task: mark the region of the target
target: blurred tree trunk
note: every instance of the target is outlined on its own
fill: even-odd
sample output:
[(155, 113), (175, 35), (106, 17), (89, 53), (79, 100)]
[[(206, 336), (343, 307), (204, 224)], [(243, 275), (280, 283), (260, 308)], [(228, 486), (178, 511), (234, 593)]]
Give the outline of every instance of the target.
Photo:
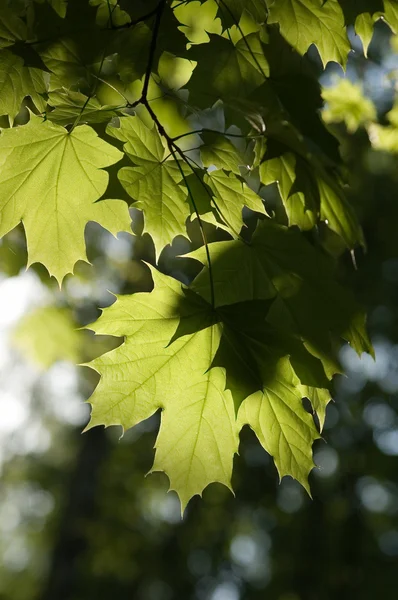
[(53, 551), (50, 568), (45, 588), (40, 596), (40, 600), (72, 600), (75, 596), (79, 578), (79, 562), (87, 547), (84, 524), (88, 520), (92, 520), (95, 512), (95, 499), (99, 472), (102, 464), (108, 452), (108, 442), (104, 428), (95, 428), (82, 435), (78, 433), (79, 438), (76, 443), (80, 446), (69, 482), (65, 486), (65, 503), (59, 519), (58, 532)]

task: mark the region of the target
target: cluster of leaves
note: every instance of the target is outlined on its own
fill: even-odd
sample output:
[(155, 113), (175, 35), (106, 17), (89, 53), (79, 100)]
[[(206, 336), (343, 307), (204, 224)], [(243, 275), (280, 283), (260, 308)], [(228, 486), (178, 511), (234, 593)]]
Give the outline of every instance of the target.
[(326, 104), (323, 114), (323, 119), (328, 123), (344, 123), (349, 133), (354, 133), (360, 128), (364, 128), (368, 135), (370, 143), (374, 149), (394, 154), (398, 153), (398, 96), (396, 92), (392, 108), (386, 114), (384, 120), (388, 124), (379, 124), (376, 107), (370, 98), (365, 96), (361, 85), (342, 78), (334, 86), (324, 89), (322, 94)]
[[(374, 21), (383, 17), (394, 31), (398, 28), (398, 12), (394, 1), (368, 0), (348, 3), (335, 0), (136, 0), (0, 0), (0, 72), (2, 129), (0, 137), (0, 237), (23, 222), (28, 245), (28, 263), (41, 262), (60, 283), (79, 260), (87, 260), (83, 232), (88, 221), (95, 221), (113, 233), (131, 230), (128, 202), (143, 211), (146, 231), (153, 239), (156, 260), (177, 235), (188, 238), (193, 227), (201, 234), (201, 246), (187, 255), (182, 264), (195, 264), (200, 272), (188, 286), (152, 267), (154, 291), (119, 297), (90, 328), (97, 333), (125, 337), (124, 344), (89, 364), (101, 374), (101, 380), (90, 401), (93, 407), (90, 427), (101, 424), (128, 428), (163, 408), (153, 470), (165, 470), (183, 505), (215, 480), (229, 486), (240, 428), (247, 423), (274, 459), (280, 476), (291, 475), (308, 488), (307, 476), (313, 466), (312, 445), (322, 430), (331, 379), (340, 369), (336, 353), (344, 339), (359, 353), (370, 350), (362, 313), (349, 292), (336, 279), (333, 261), (322, 248), (322, 230), (339, 239), (348, 250), (364, 244), (362, 231), (346, 195), (339, 167), (338, 144), (318, 115), (323, 102), (317, 80), (318, 72), (305, 53), (315, 44), (323, 65), (336, 60), (344, 69), (350, 49), (346, 28), (352, 24), (367, 50)], [(312, 409), (308, 413), (301, 399), (309, 398)], [(109, 176), (117, 164), (117, 180)]]

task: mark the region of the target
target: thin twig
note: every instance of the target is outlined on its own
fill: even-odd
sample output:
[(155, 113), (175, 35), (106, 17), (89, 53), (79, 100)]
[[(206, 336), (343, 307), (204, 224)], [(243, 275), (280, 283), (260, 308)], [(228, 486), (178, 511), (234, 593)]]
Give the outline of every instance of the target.
[(248, 139), (255, 139), (264, 137), (264, 134), (249, 135), (243, 134), (234, 134), (226, 132), (220, 131), (215, 130), (207, 128), (203, 128), (198, 130), (194, 130), (183, 134), (181, 134), (172, 138), (173, 141), (176, 141), (180, 139), (194, 134), (211, 133), (222, 135), (228, 137), (232, 137)]
[[(239, 23), (236, 19), (233, 13), (229, 7), (224, 0), (216, 0), (218, 6), (222, 5), (229, 14), (238, 30), (242, 36), (243, 41), (246, 46), (249, 53), (256, 64), (257, 67), (266, 81), (268, 78), (264, 72), (258, 60), (247, 41), (246, 36), (243, 31)], [(229, 36), (229, 32), (227, 29), (228, 34)]]
[(208, 266), (209, 272), (210, 290), (211, 302), (212, 308), (215, 308), (215, 293), (213, 277), (211, 257), (207, 238), (203, 223), (190, 187), (186, 180), (186, 177), (178, 159), (175, 155), (173, 150), (170, 148), (174, 159), (180, 171), (182, 177), (187, 188), (190, 199), (194, 208), (198, 223), (204, 243)]
[(205, 248), (208, 264), (210, 285), (211, 303), (212, 307), (215, 308), (215, 294), (211, 259), (208, 242), (201, 217), (194, 198), (189, 187), (187, 184), (185, 175), (179, 161), (176, 157), (177, 153), (182, 160), (188, 164), (192, 170), (193, 170), (184, 154), (167, 133), (152, 108), (147, 98), (149, 85), (156, 48), (162, 15), (167, 0), (160, 0), (157, 8), (153, 32), (150, 46), (148, 62), (146, 70), (141, 98), (135, 104), (136, 106), (140, 104), (146, 108), (156, 126), (159, 133), (165, 140), (168, 147), (178, 167), (186, 185), (197, 218)]
[(147, 20), (157, 14), (158, 10), (158, 6), (156, 6), (156, 7), (141, 17), (138, 18), (134, 20), (132, 20), (122, 25), (115, 25), (111, 28), (114, 30), (127, 29)]

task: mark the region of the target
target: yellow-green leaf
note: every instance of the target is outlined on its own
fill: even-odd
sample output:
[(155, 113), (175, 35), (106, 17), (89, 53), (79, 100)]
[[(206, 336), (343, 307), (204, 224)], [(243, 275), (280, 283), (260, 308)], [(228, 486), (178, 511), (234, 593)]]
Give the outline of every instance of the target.
[(105, 310), (98, 321), (88, 327), (97, 333), (126, 336), (123, 345), (95, 360), (89, 365), (101, 374), (101, 381), (90, 400), (92, 407), (91, 427), (97, 425), (120, 425), (126, 430), (162, 408), (162, 418), (153, 469), (165, 471), (169, 478), (171, 487), (178, 493), (183, 509), (193, 495), (199, 494), (214, 480), (231, 487), (232, 461), (238, 447), (238, 438), (233, 401), (230, 392), (225, 390), (225, 372), (219, 368), (209, 369), (218, 347), (221, 331), (212, 314), (211, 307), (192, 294), (187, 296), (177, 281), (153, 270), (155, 286), (153, 292), (117, 298), (115, 304)]
[(43, 263), (51, 274), (61, 283), (66, 274), (73, 272), (74, 264), (79, 260), (87, 260), (85, 248), (84, 232), (87, 221), (96, 221), (115, 234), (119, 231), (131, 231), (127, 205), (119, 200), (107, 200), (95, 203), (105, 192), (108, 182), (108, 174), (102, 169), (120, 160), (123, 154), (98, 137), (94, 130), (87, 126), (76, 127), (71, 133), (59, 126), (33, 117), (27, 125), (4, 130), (0, 137), (0, 236), (4, 235), (22, 221), (26, 232), (28, 251), (28, 266), (37, 261)]
[(323, 88), (322, 95), (327, 104), (322, 114), (324, 121), (328, 123), (339, 122), (344, 122), (349, 132), (354, 132), (362, 125), (376, 119), (377, 116), (376, 109), (372, 101), (364, 96), (361, 86), (352, 82), (348, 79), (341, 78), (337, 84), (329, 88)]
[(301, 483), (310, 495), (308, 475), (314, 466), (312, 455), (312, 444), (319, 436), (311, 415), (305, 411), (302, 402), (302, 394), (300, 388), (300, 382), (296, 376), (287, 358), (283, 358), (279, 362), (271, 376), (269, 386), (266, 381), (263, 390), (254, 393), (243, 402), (238, 412), (238, 423), (240, 427), (247, 423), (253, 429), (263, 447), (274, 459), (280, 478), (289, 475)]
[(300, 54), (304, 54), (312, 44), (316, 45), (324, 66), (330, 61), (334, 61), (340, 64), (345, 68), (350, 47), (345, 27), (343, 12), (337, 0), (290, 0), (266, 0), (269, 7), (269, 23), (278, 23), (281, 33), (285, 38)]

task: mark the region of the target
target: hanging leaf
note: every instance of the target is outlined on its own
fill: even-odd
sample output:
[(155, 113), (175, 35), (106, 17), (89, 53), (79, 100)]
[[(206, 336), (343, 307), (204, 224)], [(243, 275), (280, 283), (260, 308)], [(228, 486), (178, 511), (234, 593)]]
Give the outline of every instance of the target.
[(93, 130), (87, 126), (76, 127), (71, 134), (63, 128), (47, 122), (42, 123), (39, 118), (33, 118), (27, 125), (3, 131), (0, 137), (0, 162), (1, 166), (0, 183), (0, 213), (1, 217), (0, 236), (4, 235), (22, 221), (26, 232), (28, 249), (28, 264), (41, 261), (60, 284), (65, 276), (72, 271), (77, 260), (87, 260), (85, 249), (84, 232), (86, 222), (94, 220), (115, 234), (119, 231), (130, 231), (130, 220), (126, 204), (122, 201), (110, 200), (95, 203), (105, 192), (109, 176), (101, 169), (118, 161), (123, 156), (120, 152), (99, 138)]
[(237, 175), (241, 174), (239, 167), (244, 165), (244, 158), (234, 144), (226, 137), (220, 134), (206, 133), (202, 135), (204, 143), (204, 145), (200, 147), (202, 162), (205, 167), (209, 167), (214, 166), (218, 168), (233, 172)]
[(256, 194), (243, 182), (232, 173), (228, 174), (220, 170), (221, 171), (214, 171), (205, 176), (204, 180), (214, 192), (216, 200), (216, 207), (222, 219), (231, 229), (234, 233), (239, 233), (244, 224), (242, 215), (242, 211), (244, 207), (260, 213), (266, 214), (263, 203), (260, 197)]
[(26, 25), (17, 13), (13, 11), (6, 0), (0, 0), (0, 48), (4, 48), (11, 45), (18, 40), (26, 39), (27, 35), (27, 30)]
[(266, 185), (276, 182), (282, 200), (288, 217), (289, 225), (297, 225), (300, 229), (305, 230), (312, 229), (317, 221), (317, 215), (318, 211), (312, 195), (308, 188), (311, 184), (307, 181), (300, 182), (305, 186), (300, 190), (298, 181), (296, 178), (296, 159), (294, 154), (290, 153), (286, 153), (279, 157), (268, 160), (264, 162), (260, 165), (260, 174), (261, 182)]
[(166, 160), (167, 154), (157, 130), (147, 128), (138, 117), (122, 117), (120, 121), (120, 127), (107, 127), (107, 133), (124, 142), (124, 149), (129, 158), (138, 166), (132, 167), (123, 167), (119, 172), (118, 176), (123, 186), (131, 197), (136, 201), (135, 205), (144, 211), (146, 231), (150, 232), (155, 244), (157, 257), (165, 245), (171, 242), (176, 235), (186, 235), (185, 222), (190, 213), (187, 201), (188, 192), (182, 180), (183, 176), (175, 160)]
[(290, 475), (299, 481), (309, 494), (308, 475), (314, 466), (312, 455), (312, 444), (319, 436), (317, 432), (311, 415), (306, 412), (302, 404), (302, 396), (299, 387), (299, 381), (287, 359), (282, 359), (276, 366), (272, 376), (271, 388), (265, 383), (263, 390), (254, 393), (243, 402), (239, 410), (238, 423), (241, 426), (247, 423), (255, 432), (260, 442), (267, 452), (273, 456), (280, 478)]
[(49, 94), (48, 103), (53, 109), (46, 112), (47, 118), (54, 123), (64, 126), (74, 124), (77, 120), (81, 123), (96, 123), (109, 122), (110, 119), (117, 114), (114, 106), (103, 105), (95, 98), (90, 98), (78, 92), (58, 90)]
[(19, 112), (23, 100), (25, 96), (30, 96), (39, 110), (43, 111), (46, 103), (43, 97), (46, 91), (46, 86), (43, 76), (43, 72), (37, 69), (29, 68), (24, 67), (23, 60), (19, 57), (6, 50), (0, 51), (0, 115), (8, 115), (11, 123)]
[(232, 397), (225, 389), (225, 373), (220, 369), (209, 369), (219, 343), (220, 329), (215, 322), (211, 307), (195, 296), (184, 293), (179, 282), (152, 270), (155, 285), (154, 292), (118, 298), (114, 305), (104, 311), (99, 320), (89, 327), (97, 333), (127, 336), (123, 345), (89, 364), (101, 374), (101, 383), (90, 399), (93, 408), (90, 427), (100, 424), (119, 425), (126, 429), (147, 418), (162, 407), (162, 422), (156, 445), (156, 452), (153, 470), (164, 470), (169, 477), (171, 486), (179, 495), (183, 510), (192, 495), (200, 494), (209, 483), (218, 481), (230, 487), (233, 456), (239, 446)]
[(344, 24), (344, 16), (338, 0), (329, 0), (325, 3), (320, 0), (266, 0), (269, 7), (269, 23), (278, 23), (283, 36), (300, 54), (304, 54), (312, 44), (316, 45), (324, 66), (330, 61), (338, 62), (345, 68), (350, 47)]
[[(153, 471), (165, 471), (184, 508), (191, 497), (218, 481), (229, 488), (240, 428), (249, 424), (266, 451), (272, 454), (280, 476), (294, 476), (309, 492), (308, 475), (313, 466), (312, 447), (323, 427), (334, 374), (342, 372), (338, 351), (346, 341), (358, 353), (373, 353), (366, 329), (366, 318), (325, 249), (336, 255), (366, 243), (348, 191), (352, 175), (345, 164), (347, 153), (326, 123), (345, 122), (349, 133), (362, 126), (374, 149), (398, 153), (396, 102), (387, 116), (389, 124), (378, 124), (375, 107), (348, 78), (322, 92), (320, 84), (321, 67), (334, 60), (345, 69), (350, 48), (346, 29), (351, 27), (361, 37), (366, 54), (376, 20), (383, 18), (394, 32), (398, 27), (398, 10), (392, 0), (210, 0), (129, 2), (125, 0), (37, 0), (33, 2), (0, 0), (0, 237), (10, 233), (1, 252), (2, 263), (17, 242), (16, 258), (3, 271), (16, 274), (23, 261), (24, 245), (21, 222), (27, 238), (28, 265), (40, 261), (60, 284), (79, 260), (86, 260), (85, 227), (92, 220), (115, 234), (132, 230), (126, 201), (105, 199), (105, 195), (127, 199), (144, 214), (135, 224), (134, 260), (124, 267), (113, 256), (105, 279), (137, 290), (138, 278), (134, 270), (148, 243), (148, 260), (190, 285), (186, 286), (152, 268), (154, 291), (118, 297), (91, 327), (98, 334), (125, 337), (120, 346), (89, 363), (102, 377), (91, 399), (92, 413), (89, 427), (118, 425), (126, 429), (162, 410)], [(75, 357), (77, 333), (71, 333), (69, 314), (48, 306), (27, 319), (31, 347), (43, 349), (43, 364)], [(96, 236), (89, 236), (90, 251), (99, 253), (96, 266), (108, 256)], [(74, 302), (77, 289), (68, 283), (68, 301)], [(322, 61), (313, 60), (312, 45), (316, 47)]]

